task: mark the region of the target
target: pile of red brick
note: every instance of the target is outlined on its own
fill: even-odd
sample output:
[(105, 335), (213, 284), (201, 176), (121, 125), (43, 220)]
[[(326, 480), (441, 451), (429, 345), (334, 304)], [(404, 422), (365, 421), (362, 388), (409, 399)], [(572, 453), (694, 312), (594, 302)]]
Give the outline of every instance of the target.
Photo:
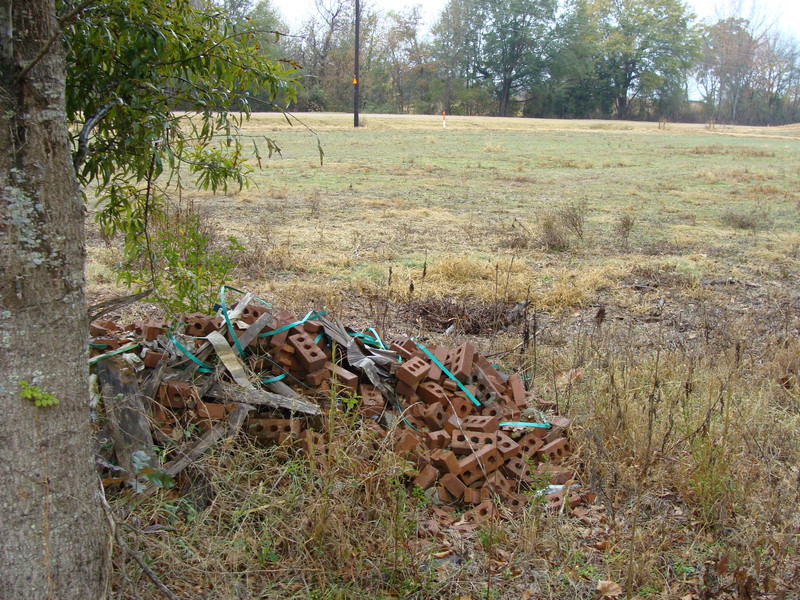
[[(520, 511), (537, 491), (549, 485), (565, 485), (561, 491), (545, 496), (549, 508), (573, 507), (592, 498), (571, 489), (576, 473), (567, 466), (573, 449), (565, 433), (570, 421), (552, 414), (552, 406), (542, 403), (531, 406), (520, 374), (506, 375), (495, 368), (468, 342), (453, 348), (421, 346), (409, 339), (391, 341), (387, 346), (397, 359), (383, 375), (377, 388), (360, 369), (346, 362), (347, 352), (330, 340), (324, 319), (299, 320), (286, 311), (274, 314), (267, 329), (279, 333), (248, 337), (243, 362), (255, 382), (282, 376), (281, 384), (326, 407), (335, 398), (344, 398), (359, 411), (365, 423), (397, 453), (416, 465), (418, 473), (411, 483), (436, 496), (442, 503), (472, 505), (463, 518), (478, 520), (496, 511), (497, 499), (512, 513)], [(208, 374), (188, 381), (169, 375), (181, 372), (165, 368), (152, 409), (153, 422), (163, 435), (172, 435), (176, 425), (190, 421), (204, 428), (225, 418), (232, 407), (208, 395)], [(151, 370), (165, 360), (169, 366), (186, 364), (186, 357), (166, 336), (167, 324), (151, 321), (122, 328), (112, 321), (92, 323), (93, 345), (101, 352), (136, 340), (143, 346), (140, 355)], [(322, 421), (270, 408), (252, 411), (245, 425), (247, 433), (268, 444), (279, 444), (312, 453), (320, 452), (328, 443), (319, 426)], [(195, 314), (184, 318), (181, 333), (199, 338), (217, 330), (235, 342), (223, 319)], [(268, 309), (255, 302), (243, 310), (240, 320), (245, 329), (233, 328), (239, 339)]]

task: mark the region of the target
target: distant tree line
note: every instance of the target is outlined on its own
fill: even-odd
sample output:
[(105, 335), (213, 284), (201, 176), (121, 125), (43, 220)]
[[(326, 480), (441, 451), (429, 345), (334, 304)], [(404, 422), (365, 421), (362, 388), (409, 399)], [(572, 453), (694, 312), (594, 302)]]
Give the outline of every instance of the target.
[[(662, 119), (762, 125), (800, 122), (800, 43), (758, 17), (732, 14), (710, 23), (698, 23), (689, 7), (677, 0), (450, 0), (429, 33), (422, 31), (419, 9), (379, 13), (362, 0), (360, 87), (361, 109), (366, 112), (449, 114), (573, 118)], [(316, 8), (297, 31), (289, 31), (267, 0), (220, 0), (262, 32), (278, 31), (289, 34), (278, 37), (263, 32), (263, 52), (299, 64), (303, 88), (289, 108), (299, 111), (350, 111), (353, 103), (354, 0), (316, 0)]]

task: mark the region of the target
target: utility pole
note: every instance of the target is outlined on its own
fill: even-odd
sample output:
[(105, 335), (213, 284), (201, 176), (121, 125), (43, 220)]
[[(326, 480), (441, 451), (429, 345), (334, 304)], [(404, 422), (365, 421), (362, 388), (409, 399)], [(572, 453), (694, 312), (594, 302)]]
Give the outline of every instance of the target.
[(360, 36), (360, 0), (355, 0), (355, 30), (354, 75), (353, 79), (354, 91), (354, 127), (359, 127), (359, 58)]

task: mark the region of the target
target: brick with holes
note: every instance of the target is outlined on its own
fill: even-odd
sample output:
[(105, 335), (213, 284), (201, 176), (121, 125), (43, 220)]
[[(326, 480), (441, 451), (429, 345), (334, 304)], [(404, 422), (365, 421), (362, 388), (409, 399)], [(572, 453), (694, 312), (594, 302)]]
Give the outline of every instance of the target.
[(435, 403), (424, 407), (421, 417), (431, 430), (438, 430), (442, 429), (446, 416), (444, 408), (441, 403)]
[(520, 447), (522, 455), (527, 458), (532, 457), (541, 449), (544, 444), (540, 438), (533, 433), (528, 433), (520, 439), (518, 443)]
[(543, 446), (537, 453), (540, 460), (554, 465), (560, 463), (562, 460), (571, 455), (572, 450), (571, 446), (566, 438), (561, 437)]
[(288, 342), (295, 350), (295, 355), (300, 364), (306, 372), (311, 372), (316, 371), (324, 367), (327, 360), (326, 355), (314, 341), (310, 334), (303, 332), (304, 333), (292, 335), (288, 338)]
[(497, 433), (496, 445), (504, 460), (506, 460), (518, 456), (521, 452), (521, 448), (519, 444), (499, 430)]
[(482, 448), (476, 452), (465, 456), (459, 460), (460, 474), (463, 482), (468, 485), (483, 478), (490, 473), (498, 469), (502, 464), (502, 459), (495, 446), (489, 445)]
[(396, 373), (397, 379), (415, 390), (419, 384), (427, 375), (430, 369), (430, 364), (420, 357), (416, 356), (402, 363)]
[(496, 433), (487, 433), (464, 430), (454, 430), (451, 435), (450, 448), (456, 455), (466, 455), (478, 450), (485, 446), (495, 444), (496, 438)]
[(463, 419), (463, 427), (468, 430), (473, 431), (478, 431), (488, 433), (497, 431), (499, 427), (499, 419), (495, 416), (480, 416), (472, 415), (474, 416), (469, 416)]
[(428, 404), (433, 404), (437, 402), (441, 403), (443, 406), (447, 406), (448, 402), (448, 397), (443, 388), (437, 383), (433, 381), (423, 381), (417, 386), (416, 391), (421, 400)]
[(453, 351), (450, 357), (449, 364), (449, 370), (453, 375), (457, 379), (462, 383), (467, 383), (471, 378), (473, 363), (476, 353), (475, 346), (469, 342), (466, 342)]

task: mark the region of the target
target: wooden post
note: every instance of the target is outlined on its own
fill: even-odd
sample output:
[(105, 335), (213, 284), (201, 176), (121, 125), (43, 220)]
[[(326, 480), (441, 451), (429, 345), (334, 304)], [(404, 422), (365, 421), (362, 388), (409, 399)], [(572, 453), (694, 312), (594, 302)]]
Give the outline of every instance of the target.
[(354, 60), (354, 76), (353, 80), (354, 90), (354, 127), (359, 127), (359, 59), (360, 37), (360, 0), (355, 0), (355, 37)]

